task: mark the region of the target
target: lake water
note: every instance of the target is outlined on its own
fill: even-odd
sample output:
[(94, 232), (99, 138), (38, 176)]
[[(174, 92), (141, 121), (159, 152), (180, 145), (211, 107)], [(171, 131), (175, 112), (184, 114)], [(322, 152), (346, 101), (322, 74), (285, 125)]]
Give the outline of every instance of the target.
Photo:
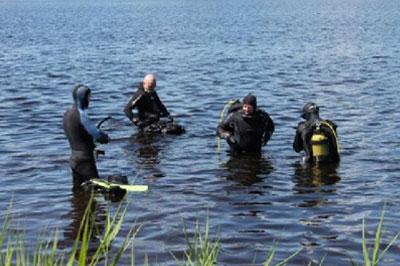
[[(34, 246), (36, 237), (45, 227), (59, 230), (64, 248), (68, 248), (77, 230), (86, 198), (71, 191), (72, 180), (68, 162), (69, 148), (62, 127), (62, 115), (71, 105), (71, 91), (74, 84), (83, 83), (92, 88), (91, 115), (97, 121), (109, 114), (114, 118), (103, 125), (112, 138), (130, 138), (100, 146), (107, 154), (97, 162), (102, 177), (115, 173), (127, 174), (131, 183), (149, 184), (149, 193), (128, 195), (124, 202), (130, 203), (122, 232), (126, 233), (132, 225), (144, 224), (136, 240), (136, 262), (141, 266), (147, 254), (151, 265), (177, 265), (171, 253), (181, 256), (186, 247), (184, 224), (192, 233), (197, 219), (203, 226), (208, 215), (212, 235), (220, 239), (219, 265), (259, 265), (265, 260), (268, 251), (278, 240), (276, 260), (284, 259), (303, 246), (303, 251), (293, 259), (292, 265), (305, 265), (325, 257), (325, 265), (350, 265), (350, 258), (357, 262), (362, 262), (361, 238), (362, 220), (366, 218), (367, 236), (372, 241), (383, 205), (387, 202), (383, 240), (384, 245), (399, 231), (400, 175), (399, 131), (400, 123), (400, 43), (400, 2), (395, 0), (291, 0), (275, 1), (271, 0), (229, 1), (225, 0), (105, 1), (4, 1), (0, 2), (0, 209), (2, 222), (11, 200), (13, 204), (11, 213), (18, 222), (14, 227), (25, 231), (29, 245)], [(275, 133), (259, 158), (232, 158), (226, 153), (227, 145), (223, 141), (218, 151), (215, 133), (221, 110), (228, 100), (245, 96), (249, 91), (257, 94), (259, 105), (267, 111), (276, 123)], [(343, 161), (335, 168), (312, 169), (301, 167), (300, 158), (291, 148), (300, 109), (309, 100), (321, 105), (321, 116), (337, 122)], [(168, 109), (188, 131), (183, 136), (141, 137), (124, 116), (122, 110), (134, 90), (133, 86), (148, 72), (157, 73), (158, 92)], [(384, 258), (383, 265), (399, 265), (400, 247), (398, 241)], [(108, 204), (113, 211), (119, 206), (98, 196), (96, 202), (100, 218)]]

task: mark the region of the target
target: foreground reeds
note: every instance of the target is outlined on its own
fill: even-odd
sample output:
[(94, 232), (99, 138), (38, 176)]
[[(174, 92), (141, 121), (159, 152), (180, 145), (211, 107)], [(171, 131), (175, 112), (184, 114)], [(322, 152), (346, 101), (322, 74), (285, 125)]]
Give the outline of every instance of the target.
[(372, 249), (368, 250), (367, 246), (366, 231), (364, 218), (362, 225), (362, 249), (364, 261), (364, 266), (377, 266), (385, 254), (389, 249), (396, 241), (400, 237), (400, 232), (394, 236), (387, 246), (381, 251), (381, 245), (383, 229), (384, 218), (385, 206), (384, 206), (381, 214), (380, 221), (377, 226), (375, 233), (375, 236), (373, 244)]
[[(52, 239), (42, 240), (40, 236), (33, 251), (28, 251), (24, 240), (21, 235), (16, 234), (8, 228), (11, 222), (10, 216), (5, 218), (0, 235), (0, 247), (4, 250), (0, 254), (0, 265), (8, 266), (11, 265), (31, 266), (76, 265), (82, 266), (87, 265), (97, 265), (101, 260), (104, 265), (117, 265), (122, 255), (130, 245), (132, 245), (138, 230), (131, 229), (120, 245), (111, 252), (110, 249), (121, 228), (123, 222), (127, 211), (127, 206), (123, 209), (121, 204), (117, 209), (113, 217), (108, 211), (105, 216), (105, 224), (101, 234), (96, 227), (94, 221), (93, 213), (91, 209), (93, 197), (91, 197), (84, 212), (78, 233), (71, 250), (67, 253), (60, 252), (58, 248), (58, 232), (56, 231)], [(93, 239), (96, 239), (94, 248)]]
[[(59, 250), (58, 231), (55, 231), (53, 237), (40, 236), (34, 249), (28, 250), (28, 245), (21, 234), (9, 228), (12, 220), (9, 216), (5, 218), (0, 232), (0, 265), (34, 266), (73, 265), (83, 266), (105, 265), (118, 265), (123, 255), (130, 247), (130, 264), (135, 266), (134, 242), (140, 226), (132, 227), (120, 244), (112, 245), (120, 231), (128, 208), (119, 206), (112, 216), (108, 211), (105, 216), (104, 227), (101, 231), (95, 225), (93, 212), (91, 209), (92, 197), (88, 203), (82, 218), (78, 232), (70, 250), (66, 251)], [(216, 265), (221, 244), (218, 237), (210, 237), (209, 219), (202, 229), (198, 221), (195, 226), (193, 236), (189, 237), (188, 229), (184, 228), (187, 244), (187, 248), (181, 261), (175, 257), (178, 265), (195, 266), (207, 266)], [(373, 241), (367, 241), (365, 223), (364, 219), (362, 225), (362, 253), (364, 266), (377, 266), (391, 246), (400, 238), (400, 232), (392, 238), (384, 248), (381, 247), (384, 218), (384, 208), (375, 232), (375, 237)], [(265, 259), (264, 266), (274, 265), (279, 266), (287, 265), (289, 261), (301, 252), (301, 247), (286, 259), (276, 262), (276, 252), (278, 244), (275, 244), (270, 250)], [(147, 255), (143, 264), (149, 265)], [(368, 248), (367, 242), (373, 242), (372, 247)], [(320, 261), (319, 265), (323, 265), (325, 257)], [(350, 264), (357, 265), (351, 259)]]

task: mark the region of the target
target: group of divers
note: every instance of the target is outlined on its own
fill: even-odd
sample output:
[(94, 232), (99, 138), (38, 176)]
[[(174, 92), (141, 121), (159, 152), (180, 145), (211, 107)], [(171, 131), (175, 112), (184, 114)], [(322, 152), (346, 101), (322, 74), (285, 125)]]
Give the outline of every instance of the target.
[[(110, 140), (109, 136), (89, 118), (88, 111), (91, 95), (91, 89), (84, 85), (78, 85), (73, 88), (72, 94), (73, 98), (73, 106), (65, 112), (63, 119), (63, 127), (71, 149), (70, 164), (72, 172), (74, 189), (80, 189), (88, 184), (92, 188), (117, 191), (125, 193), (130, 187), (125, 176), (109, 176), (108, 181), (100, 179), (96, 165), (95, 142), (106, 145)], [(236, 155), (245, 154), (260, 153), (262, 147), (267, 144), (274, 132), (275, 126), (273, 121), (267, 112), (257, 107), (257, 97), (249, 93), (241, 100), (232, 101), (227, 107), (227, 114), (218, 125), (216, 133), (219, 138), (225, 139), (229, 145), (231, 153)], [(315, 103), (309, 102), (304, 105), (301, 112), (301, 117), (305, 120), (297, 124), (293, 145), (294, 151), (298, 153), (304, 151), (303, 162), (315, 165), (319, 165), (327, 163), (336, 163), (340, 160), (337, 134), (336, 130), (337, 126), (331, 121), (322, 119), (319, 115), (319, 108)], [(156, 84), (156, 78), (154, 74), (147, 74), (139, 84), (136, 91), (124, 108), (124, 112), (127, 117), (141, 132), (152, 134), (162, 133), (177, 134), (184, 133), (185, 129), (176, 123), (159, 97), (155, 90)], [(135, 188), (140, 190), (140, 185)], [(133, 112), (136, 108), (137, 112)]]

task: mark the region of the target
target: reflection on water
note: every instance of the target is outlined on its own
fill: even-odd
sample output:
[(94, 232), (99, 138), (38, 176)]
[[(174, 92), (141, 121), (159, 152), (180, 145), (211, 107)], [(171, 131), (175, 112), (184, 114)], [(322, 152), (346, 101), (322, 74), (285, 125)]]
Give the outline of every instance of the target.
[(293, 181), (295, 184), (293, 190), (299, 194), (303, 194), (314, 193), (314, 197), (305, 201), (305, 202), (299, 205), (299, 207), (314, 207), (325, 204), (326, 200), (324, 194), (331, 194), (335, 192), (335, 188), (331, 186), (338, 182), (341, 179), (337, 172), (337, 169), (340, 163), (335, 163), (320, 165), (302, 164), (298, 162), (294, 164), (294, 174)]
[(163, 136), (158, 134), (150, 134), (142, 132), (138, 132), (130, 138), (130, 143), (136, 146), (135, 150), (130, 151), (136, 154), (136, 162), (138, 165), (138, 169), (145, 172), (145, 176), (151, 178), (164, 177), (165, 175), (158, 166), (161, 162), (160, 155), (162, 149), (166, 148), (161, 145), (160, 140)]
[(221, 166), (226, 167), (227, 173), (226, 177), (228, 180), (232, 180), (240, 184), (245, 186), (249, 186), (255, 183), (261, 182), (263, 177), (269, 174), (273, 171), (273, 167), (269, 159), (259, 154), (246, 154), (238, 156), (231, 156), (227, 162)]
[(93, 233), (91, 236), (91, 248), (95, 249), (99, 244), (97, 236), (101, 234), (104, 230), (105, 220), (105, 213), (104, 206), (98, 203), (94, 196), (91, 200), (91, 194), (86, 191), (82, 190), (74, 190), (70, 200), (71, 204), (71, 211), (65, 216), (71, 219), (71, 223), (69, 224), (65, 230), (64, 235), (66, 242), (74, 242), (79, 235), (79, 231), (82, 225), (85, 214), (87, 208), (90, 208), (90, 213), (92, 214), (89, 218), (89, 228), (93, 229)]
[(295, 190), (299, 193), (308, 193), (312, 192), (312, 189), (327, 185), (333, 185), (341, 179), (337, 172), (337, 169), (340, 163), (336, 163), (321, 165), (313, 165), (297, 163), (294, 166), (294, 174)]
[[(83, 232), (85, 224), (87, 223), (89, 232), (88, 252), (89, 258), (94, 254), (100, 245), (102, 237), (106, 229), (107, 215), (109, 215), (106, 204), (102, 199), (110, 200), (114, 202), (118, 202), (122, 200), (123, 196), (110, 193), (104, 193), (102, 194), (94, 192), (92, 193), (83, 189), (79, 190), (75, 189), (70, 199), (71, 207), (71, 211), (65, 216), (72, 220), (71, 221), (64, 230), (64, 238), (60, 244), (60, 248), (71, 247), (78, 237), (81, 241), (83, 238)], [(80, 252), (78, 247), (77, 256)]]

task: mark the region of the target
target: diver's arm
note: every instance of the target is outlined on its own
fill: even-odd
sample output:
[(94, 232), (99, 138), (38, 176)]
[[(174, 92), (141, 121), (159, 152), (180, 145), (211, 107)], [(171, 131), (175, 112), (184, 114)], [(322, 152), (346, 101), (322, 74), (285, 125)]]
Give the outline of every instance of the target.
[(132, 108), (133, 110), (132, 103), (134, 99), (134, 97), (132, 97), (127, 104), (124, 109), (124, 111), (125, 115), (130, 119), (128, 120), (132, 120), (133, 119)]
[(271, 137), (274, 132), (275, 130), (275, 125), (273, 121), (270, 117), (269, 115), (268, 118), (268, 122), (267, 131), (270, 132)]
[(142, 94), (140, 93), (135, 93), (129, 101), (125, 107), (124, 110), (125, 115), (129, 118), (130, 121), (134, 122), (135, 116), (134, 116), (132, 111), (136, 108), (138, 103), (141, 99), (142, 98)]
[(217, 130), (217, 136), (224, 139), (229, 139), (233, 135), (232, 133), (234, 129), (232, 126), (233, 122), (233, 117), (231, 113), (225, 120), (218, 125)]
[(294, 151), (298, 153), (302, 150), (303, 150), (302, 130), (304, 130), (304, 124), (300, 123), (297, 128), (296, 130), (296, 134), (294, 139), (293, 146)]
[(170, 114), (165, 106), (161, 101), (157, 93), (154, 91), (155, 98), (158, 106), (160, 109), (160, 115), (161, 117), (165, 117), (170, 116)]
[(275, 129), (275, 125), (273, 121), (269, 115), (267, 114), (269, 113), (265, 113), (265, 122), (266, 138), (266, 142), (268, 141), (273, 134)]
[(86, 110), (80, 110), (79, 108), (80, 119), (81, 123), (84, 127), (87, 132), (98, 142), (103, 143), (108, 143), (109, 139), (108, 135), (102, 131), (97, 128), (95, 124), (89, 117)]

